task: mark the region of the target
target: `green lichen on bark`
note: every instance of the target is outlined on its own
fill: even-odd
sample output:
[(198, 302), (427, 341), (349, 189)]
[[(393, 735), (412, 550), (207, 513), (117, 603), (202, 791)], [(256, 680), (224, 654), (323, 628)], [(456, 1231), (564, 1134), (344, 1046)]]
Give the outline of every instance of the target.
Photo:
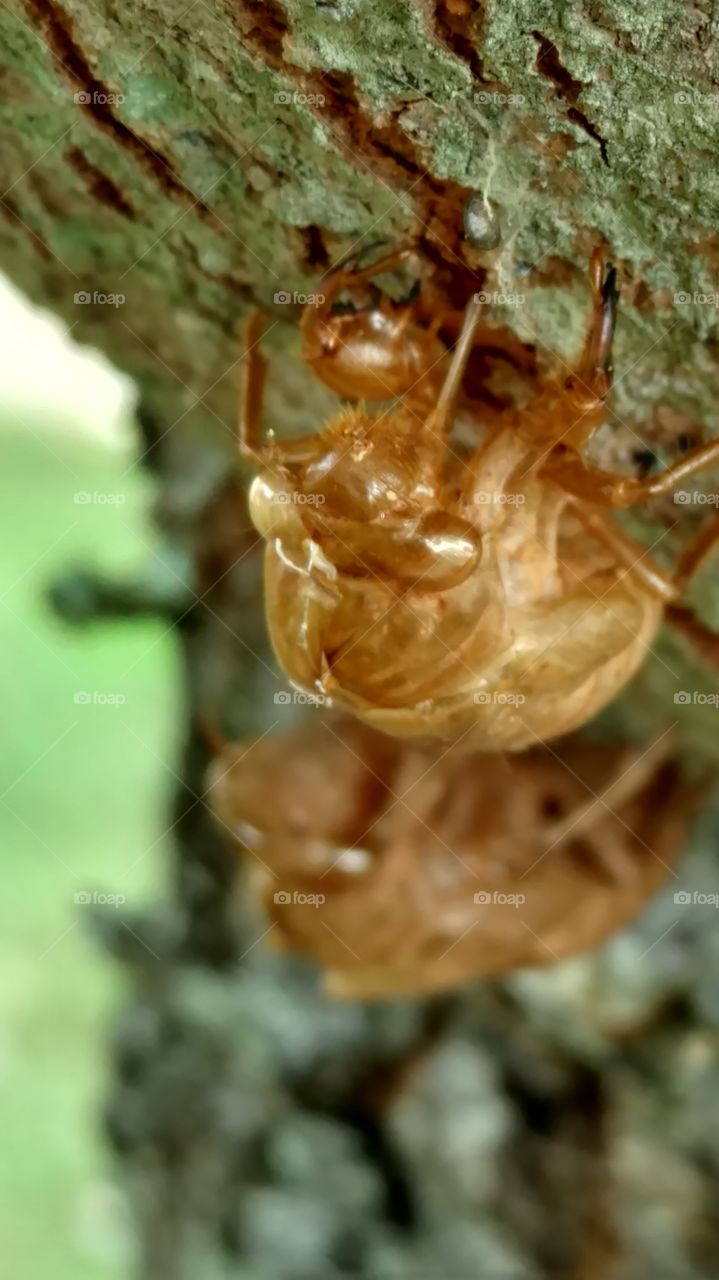
[[(276, 289), (307, 289), (319, 273), (305, 230), (316, 227), (323, 259), (332, 260), (361, 236), (395, 240), (412, 229), (443, 238), (432, 212), (428, 179), (482, 189), (499, 205), (507, 244), (502, 280), (522, 283), (530, 299), (561, 259), (583, 268), (588, 230), (601, 231), (624, 266), (627, 296), (617, 343), (618, 407), (638, 423), (655, 403), (671, 404), (709, 424), (715, 395), (715, 310), (709, 305), (674, 306), (674, 292), (712, 294), (716, 280), (714, 237), (719, 200), (714, 154), (719, 112), (712, 20), (696, 8), (666, 3), (648, 13), (618, 5), (468, 4), (463, 36), (442, 5), (368, 2), (253, 4), (163, 4), (155, 8), (14, 0), (3, 12), (5, 93), (2, 113), (3, 255), (8, 271), (32, 296), (61, 310), (80, 339), (92, 342), (182, 410), (198, 395), (225, 424), (232, 420), (232, 388), (224, 373), (232, 360), (236, 319), (251, 302), (270, 303)], [(538, 332), (551, 350), (568, 351), (564, 306), (544, 290), (516, 326)], [(80, 288), (127, 295), (123, 310), (78, 312), (72, 295)], [(186, 416), (218, 427), (201, 403)]]

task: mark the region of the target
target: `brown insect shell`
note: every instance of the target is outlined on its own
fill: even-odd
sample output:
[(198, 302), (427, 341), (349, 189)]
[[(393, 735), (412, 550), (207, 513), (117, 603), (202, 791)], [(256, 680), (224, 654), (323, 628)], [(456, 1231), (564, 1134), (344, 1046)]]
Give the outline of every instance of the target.
[(555, 751), (536, 749), (508, 759), (482, 754), (437, 756), (397, 743), (350, 720), (328, 727), (316, 724), (255, 744), (229, 746), (213, 766), (212, 806), (245, 848), (250, 884), (272, 924), (271, 943), (312, 956), (326, 971), (326, 985), (332, 994), (360, 998), (430, 993), (475, 978), (554, 961), (593, 947), (631, 919), (663, 881), (682, 847), (688, 821), (700, 801), (700, 790), (683, 785), (672, 762), (658, 764), (636, 795), (616, 804), (616, 811), (597, 803), (589, 830), (558, 844), (552, 824), (601, 795), (627, 765), (623, 749), (570, 740)]
[(266, 609), (271, 639), (280, 663), (294, 683), (325, 696), (374, 727), (400, 737), (461, 738), (467, 748), (514, 750), (563, 734), (583, 724), (621, 689), (638, 668), (661, 619), (661, 605), (586, 534), (568, 509), (564, 492), (534, 469), (526, 442), (510, 426), (490, 436), (469, 472), (463, 461), (443, 459), (441, 441), (427, 433), (424, 439), (414, 414), (403, 406), (375, 421), (361, 409), (347, 410), (317, 437), (313, 454), (296, 469), (262, 473), (251, 486), (250, 509), (255, 526), (268, 539), (265, 564)]
[(328, 387), (344, 398), (363, 400), (385, 400), (405, 394), (410, 388), (424, 387), (438, 389), (443, 379), (443, 359), (447, 354), (445, 346), (413, 321), (413, 306), (393, 308), (389, 304), (341, 314), (325, 313), (306, 306), (301, 319), (302, 357), (314, 374)]

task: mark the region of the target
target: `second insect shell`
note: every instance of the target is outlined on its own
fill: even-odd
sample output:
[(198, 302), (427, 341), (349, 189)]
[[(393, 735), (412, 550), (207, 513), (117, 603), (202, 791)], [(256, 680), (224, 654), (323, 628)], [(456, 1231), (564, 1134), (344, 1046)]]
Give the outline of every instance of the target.
[(427, 993), (524, 966), (548, 964), (596, 945), (631, 919), (662, 882), (683, 844), (687, 819), (697, 804), (697, 793), (682, 785), (665, 746), (646, 755), (571, 740), (556, 753), (543, 748), (512, 758), (475, 754), (432, 761), (425, 751), (401, 745), (345, 719), (323, 723), (251, 745), (229, 746), (215, 764), (211, 792), (215, 811), (245, 852), (250, 884), (272, 926), (269, 942), (310, 955), (322, 968), (331, 994), (362, 998)]

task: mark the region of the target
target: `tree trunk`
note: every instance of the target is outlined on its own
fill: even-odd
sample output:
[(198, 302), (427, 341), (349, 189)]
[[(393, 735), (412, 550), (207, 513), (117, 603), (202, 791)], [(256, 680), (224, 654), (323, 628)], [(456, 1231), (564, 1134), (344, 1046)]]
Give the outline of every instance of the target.
[[(440, 290), (456, 303), (472, 275), (498, 298), (490, 313), (537, 347), (543, 368), (575, 352), (587, 314), (587, 253), (602, 233), (619, 267), (623, 301), (615, 351), (615, 418), (599, 445), (607, 464), (666, 458), (714, 429), (719, 186), (715, 177), (719, 60), (713, 5), (658, 0), (646, 11), (614, 0), (486, 0), (285, 0), (125, 1), (7, 0), (3, 7), (0, 239), (3, 269), (31, 299), (62, 315), (77, 339), (97, 346), (139, 383), (147, 456), (161, 483), (160, 520), (200, 567), (173, 608), (185, 646), (192, 713), (181, 794), (176, 798), (177, 886), (164, 908), (135, 921), (106, 935), (134, 972), (135, 996), (116, 1034), (117, 1079), (108, 1119), (133, 1199), (146, 1280), (341, 1280), (471, 1280), (715, 1277), (719, 1263), (719, 1233), (713, 1207), (719, 1150), (715, 1048), (719, 1009), (711, 980), (718, 949), (710, 911), (677, 923), (662, 897), (632, 930), (594, 956), (545, 972), (477, 985), (454, 997), (379, 1006), (328, 1002), (308, 966), (268, 954), (233, 896), (235, 861), (201, 803), (207, 754), (197, 723), (219, 716), (238, 738), (270, 724), (256, 561), (233, 567), (244, 539), (239, 485), (232, 477), (239, 317), (258, 303), (269, 311), (269, 350), (291, 346), (300, 303), (325, 269), (361, 242), (413, 243)], [(666, 706), (694, 659), (669, 639), (606, 724), (636, 734), (671, 719)], [(328, 403), (293, 359), (274, 364), (268, 423), (310, 429)], [(463, 201), (476, 190), (494, 204), (502, 230), (502, 246), (490, 272), (462, 238)], [(703, 513), (668, 502), (637, 528), (676, 545)], [(707, 571), (693, 601), (703, 619), (719, 621), (719, 596)], [(687, 752), (715, 752), (716, 731), (697, 714)], [(709, 825), (690, 858), (711, 889), (712, 832)]]

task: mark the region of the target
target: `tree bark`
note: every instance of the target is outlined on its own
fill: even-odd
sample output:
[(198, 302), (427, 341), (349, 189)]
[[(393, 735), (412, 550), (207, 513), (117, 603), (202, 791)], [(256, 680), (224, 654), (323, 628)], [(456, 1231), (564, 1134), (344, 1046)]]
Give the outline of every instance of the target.
[[(498, 211), (503, 245), (487, 284), (497, 294), (524, 294), (524, 306), (496, 303), (491, 314), (537, 348), (545, 368), (576, 351), (587, 313), (586, 258), (601, 233), (620, 268), (622, 303), (615, 353), (617, 413), (598, 450), (607, 464), (671, 457), (690, 440), (713, 434), (717, 391), (719, 45), (714, 5), (663, 0), (640, 10), (620, 1), (395, 0), (159, 0), (152, 6), (96, 0), (9, 0), (1, 7), (0, 251), (4, 270), (29, 297), (63, 317), (78, 340), (96, 345), (139, 384), (146, 462), (157, 470), (163, 527), (200, 567), (171, 606), (185, 645), (191, 713), (182, 789), (176, 800), (177, 883), (164, 908), (104, 934), (131, 969), (136, 993), (117, 1030), (109, 1126), (134, 1204), (146, 1280), (341, 1280), (471, 1280), (714, 1277), (718, 1271), (719, 1234), (712, 1210), (719, 1150), (715, 1113), (716, 929), (700, 912), (675, 930), (662, 897), (631, 931), (596, 955), (549, 972), (478, 985), (452, 998), (374, 1006), (329, 1003), (308, 967), (267, 954), (234, 898), (234, 860), (201, 802), (207, 754), (198, 719), (219, 714), (238, 737), (268, 725), (257, 564), (232, 568), (244, 536), (233, 452), (239, 317), (255, 304), (270, 312), (269, 348), (289, 349), (300, 307), (275, 295), (310, 293), (322, 271), (360, 243), (412, 241), (447, 298), (460, 298), (473, 270), (484, 281), (484, 267), (461, 237), (465, 195), (480, 190)], [(694, 659), (681, 648), (668, 678), (664, 649), (606, 723), (637, 735), (666, 720), (666, 701)], [(267, 420), (280, 428), (313, 427), (327, 402), (293, 361), (275, 362)], [(676, 545), (702, 514), (668, 502), (637, 527)], [(689, 858), (711, 888), (713, 831), (708, 825)], [(717, 752), (706, 714), (691, 721), (690, 755)], [(702, 618), (719, 620), (719, 597), (706, 573), (693, 601)]]

